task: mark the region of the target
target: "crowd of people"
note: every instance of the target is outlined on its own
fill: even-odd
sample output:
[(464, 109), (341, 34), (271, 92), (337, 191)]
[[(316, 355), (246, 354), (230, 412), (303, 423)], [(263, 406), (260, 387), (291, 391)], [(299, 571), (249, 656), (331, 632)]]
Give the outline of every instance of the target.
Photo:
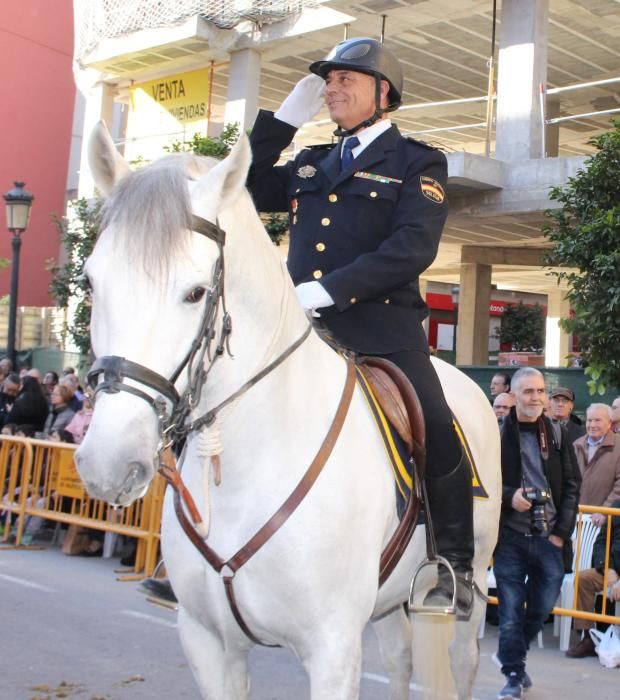
[[(573, 558), (571, 539), (579, 505), (606, 508), (620, 508), (620, 396), (611, 404), (593, 403), (587, 408), (585, 424), (574, 412), (575, 394), (571, 388), (558, 386), (547, 392), (544, 375), (534, 367), (518, 369), (513, 376), (503, 372), (495, 373), (490, 384), (490, 398), (501, 432), (502, 506), (499, 535), (493, 563), (499, 602), (499, 647), (494, 659), (507, 678), (498, 698), (519, 698), (533, 683), (526, 671), (526, 658), (530, 642), (538, 635), (557, 600), (565, 573), (571, 571)], [(595, 543), (591, 568), (580, 573), (577, 610), (594, 613), (596, 593), (601, 593), (606, 582), (606, 595), (612, 601), (620, 601), (620, 515), (611, 519), (610, 550), (606, 552), (608, 518), (605, 513), (593, 513), (590, 517), (593, 524), (601, 529)], [(594, 621), (575, 618), (574, 628), (579, 638), (565, 653), (570, 659), (596, 655), (595, 646), (588, 632)]]
[(0, 429), (2, 434), (53, 440), (79, 444), (82, 440), (90, 422), (92, 414), (92, 406), (88, 398), (83, 392), (74, 368), (66, 367), (60, 377), (54, 370), (43, 374), (36, 368), (23, 368), (18, 372), (14, 372), (9, 358), (2, 358), (0, 362)]

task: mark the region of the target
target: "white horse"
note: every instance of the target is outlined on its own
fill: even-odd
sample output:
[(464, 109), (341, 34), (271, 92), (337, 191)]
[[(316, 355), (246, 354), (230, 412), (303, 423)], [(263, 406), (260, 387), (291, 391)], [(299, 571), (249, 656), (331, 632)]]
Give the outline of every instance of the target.
[[(180, 394), (187, 388), (189, 371), (178, 372), (204, 322), (205, 299), (213, 308), (216, 337), (206, 357), (198, 353), (190, 363), (210, 368), (200, 397), (192, 387), (190, 423), (233, 396), (209, 427), (188, 433), (183, 464), (183, 478), (200, 512), (209, 519), (208, 545), (226, 560), (241, 548), (269, 519), (293, 491), (324, 440), (342, 396), (347, 370), (345, 361), (312, 332), (302, 341), (309, 322), (298, 303), (284, 264), (264, 230), (245, 186), (251, 153), (245, 137), (222, 162), (185, 155), (170, 156), (131, 174), (102, 124), (91, 137), (91, 166), (99, 191), (109, 196), (107, 223), (84, 269), (92, 288), (92, 346), (96, 357), (121, 357), (174, 381)], [(234, 593), (240, 614), (252, 634), (262, 642), (290, 648), (308, 671), (312, 700), (351, 700), (359, 696), (362, 632), (369, 619), (375, 623), (394, 700), (408, 699), (411, 674), (411, 625), (403, 609), (413, 572), (425, 555), (424, 526), (418, 527), (406, 552), (385, 585), (378, 587), (379, 558), (397, 523), (394, 482), (384, 448), (363, 395), (356, 387), (342, 430), (320, 475), (298, 509), (234, 576)], [(179, 526), (168, 488), (162, 522), (162, 546), (167, 570), (179, 602), (178, 625), (182, 644), (203, 697), (211, 700), (248, 698), (247, 654), (253, 644), (232, 615), (220, 577), (199, 553)], [(99, 392), (91, 426), (76, 456), (80, 473), (91, 495), (123, 506), (142, 496), (157, 470), (162, 420), (149, 404), (160, 388), (128, 370), (124, 382), (108, 364), (106, 377), (114, 393)], [(486, 397), (471, 380), (450, 365), (435, 361), (449, 403), (465, 433), (489, 498), (475, 501), (475, 581), (486, 592), (486, 571), (496, 539), (500, 500), (499, 443), (496, 421)], [(449, 624), (454, 639), (449, 652), (425, 643), (418, 649), (436, 681), (449, 677), (452, 664), (459, 699), (470, 698), (478, 662), (477, 632), (485, 604), (477, 598), (471, 620)], [(213, 302), (220, 272), (220, 245), (196, 231), (192, 214), (225, 230), (225, 300), (232, 322), (230, 353), (216, 353), (224, 310)], [(238, 390), (278, 358), (282, 361), (250, 388), (238, 394)], [(446, 626), (443, 618), (427, 618), (431, 628)], [(298, 348), (282, 358), (297, 340)], [(221, 451), (221, 484), (217, 459)]]

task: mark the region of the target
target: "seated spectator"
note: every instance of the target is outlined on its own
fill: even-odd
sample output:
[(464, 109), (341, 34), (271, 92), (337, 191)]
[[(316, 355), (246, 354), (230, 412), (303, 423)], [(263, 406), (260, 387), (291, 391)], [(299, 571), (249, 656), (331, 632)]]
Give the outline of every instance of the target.
[(22, 386), (10, 411), (6, 414), (5, 423), (28, 424), (33, 425), (36, 431), (43, 431), (49, 411), (47, 401), (43, 393), (40, 383), (33, 377), (26, 375), (23, 379)]
[(29, 369), (26, 376), (31, 376), (35, 378), (40, 383), (42, 382), (42, 378), (41, 373), (37, 368), (33, 368)]
[(550, 393), (550, 398), (551, 418), (554, 425), (564, 425), (569, 440), (573, 442), (584, 435), (587, 432), (580, 418), (573, 413), (575, 397), (573, 390), (566, 387), (557, 387)]
[[(592, 568), (579, 572), (579, 580), (577, 610), (595, 612), (595, 600), (596, 594), (602, 592), (604, 582), (607, 529), (607, 516), (605, 516), (605, 522), (594, 543), (592, 561)], [(607, 571), (608, 597), (613, 601), (620, 601), (620, 516), (612, 516), (609, 562), (609, 567)], [(582, 658), (596, 655), (594, 644), (588, 632), (594, 625), (594, 621), (575, 618), (574, 623), (574, 629), (582, 634), (580, 642), (566, 651), (566, 656), (573, 658)], [(615, 508), (620, 508), (620, 500), (615, 500), (611, 506)]]
[(65, 429), (60, 429), (58, 430), (53, 430), (49, 435), (49, 440), (56, 442), (62, 442), (70, 444), (74, 444), (73, 436), (70, 432)]
[(612, 429), (614, 433), (620, 433), (620, 397), (617, 397), (612, 404)]
[(59, 385), (68, 387), (72, 391), (72, 396), (69, 406), (76, 414), (82, 407), (85, 396), (80, 390), (78, 377), (74, 374), (68, 374), (59, 379)]
[(35, 429), (33, 425), (29, 424), (24, 424), (15, 426), (14, 434), (18, 437), (31, 438), (35, 438)]
[(44, 431), (48, 436), (54, 431), (64, 430), (75, 415), (75, 411), (68, 407), (73, 396), (71, 389), (67, 386), (59, 383), (54, 389), (51, 396), (52, 409), (46, 421)]
[(4, 425), (0, 431), (0, 434), (10, 436), (14, 435), (17, 426), (15, 424), (9, 423)]
[(502, 425), (504, 417), (510, 412), (510, 408), (515, 405), (515, 399), (511, 394), (504, 392), (497, 395), (493, 403), (493, 410), (498, 420), (499, 425)]
[(43, 379), (42, 385), (46, 394), (50, 397), (52, 392), (54, 388), (58, 383), (59, 379), (57, 373), (53, 371), (48, 371), (45, 375)]
[[(620, 498), (620, 436), (611, 431), (611, 407), (605, 404), (595, 403), (589, 406), (586, 413), (586, 430), (587, 434), (574, 442), (575, 453), (582, 477), (580, 500), (581, 505), (610, 507), (612, 503)], [(596, 513), (592, 517), (592, 521), (600, 528), (606, 521), (606, 516)]]
[(510, 393), (510, 387), (511, 379), (509, 374), (500, 372), (493, 375), (490, 385), (491, 403), (492, 404), (499, 393)]
[(4, 380), (0, 394), (0, 424), (6, 424), (6, 417), (12, 407), (16, 397), (19, 392), (21, 384), (18, 374), (11, 373)]
[(66, 427), (67, 431), (72, 434), (73, 440), (76, 444), (80, 444), (82, 441), (92, 418), (93, 409), (90, 401), (88, 397), (85, 397), (83, 404), (83, 408), (77, 412)]

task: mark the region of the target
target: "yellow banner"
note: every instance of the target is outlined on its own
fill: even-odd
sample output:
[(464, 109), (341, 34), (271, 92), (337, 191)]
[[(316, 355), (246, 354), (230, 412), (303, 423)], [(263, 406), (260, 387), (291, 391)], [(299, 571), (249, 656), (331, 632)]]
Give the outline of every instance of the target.
[(133, 85), (130, 89), (130, 109), (128, 117), (125, 156), (130, 161), (139, 158), (151, 160), (164, 154), (163, 147), (175, 141), (190, 140), (195, 133), (206, 134), (208, 123), (209, 69), (206, 68)]

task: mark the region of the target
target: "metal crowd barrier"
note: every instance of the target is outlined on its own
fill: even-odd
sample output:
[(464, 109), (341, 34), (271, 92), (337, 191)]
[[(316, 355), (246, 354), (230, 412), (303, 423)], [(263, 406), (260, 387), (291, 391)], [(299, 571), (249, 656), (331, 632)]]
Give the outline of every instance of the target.
[[(584, 570), (591, 567), (591, 555), (589, 561), (581, 563), (581, 553), (583, 526), (583, 515), (599, 513), (607, 516), (605, 571), (602, 591), (606, 591), (608, 586), (607, 573), (609, 567), (611, 535), (611, 516), (620, 516), (620, 508), (613, 508), (598, 506), (592, 506), (580, 505), (576, 529), (577, 535), (573, 543), (575, 552), (574, 587), (572, 608), (554, 607), (552, 613), (556, 616), (564, 616), (616, 625), (620, 625), (620, 603), (616, 603), (616, 614), (608, 614), (608, 602), (606, 594), (602, 596), (602, 609), (601, 613), (577, 610), (578, 593), (580, 573)], [(489, 595), (489, 603), (498, 605), (498, 597)]]
[(160, 524), (165, 482), (159, 475), (154, 478), (146, 495), (128, 507), (115, 508), (102, 501), (90, 498), (86, 492), (74, 463), (74, 453), (77, 446), (71, 444), (10, 436), (0, 436), (0, 483), (2, 490), (0, 502), (0, 517), (4, 522), (4, 530), (0, 538), (0, 544), (8, 544), (14, 535), (14, 547), (23, 546), (25, 525), (30, 517), (38, 517), (56, 522), (137, 538), (137, 547), (134, 571), (150, 576), (156, 566), (160, 533)]

